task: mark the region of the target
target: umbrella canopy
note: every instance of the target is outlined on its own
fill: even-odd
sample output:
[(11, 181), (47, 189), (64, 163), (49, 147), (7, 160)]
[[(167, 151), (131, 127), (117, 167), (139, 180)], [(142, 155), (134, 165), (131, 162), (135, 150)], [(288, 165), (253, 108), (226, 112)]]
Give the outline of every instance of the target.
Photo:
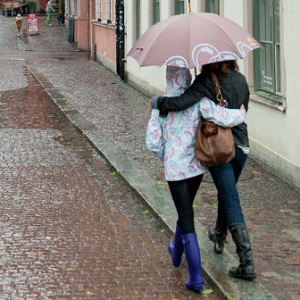
[(242, 59), (251, 51), (261, 46), (248, 32), (236, 23), (228, 19), (212, 13), (190, 13), (172, 16), (165, 20), (155, 24), (144, 33), (128, 53), (128, 56), (132, 57), (138, 62), (140, 66), (158, 66), (167, 65), (191, 68), (198, 67), (205, 64), (221, 61), (238, 59)]

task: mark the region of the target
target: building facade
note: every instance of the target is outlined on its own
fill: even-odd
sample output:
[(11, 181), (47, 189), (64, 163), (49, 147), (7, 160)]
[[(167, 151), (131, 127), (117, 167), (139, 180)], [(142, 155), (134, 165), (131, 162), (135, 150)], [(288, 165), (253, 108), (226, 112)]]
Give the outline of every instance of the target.
[(92, 50), (90, 55), (118, 74), (125, 57), (124, 76), (129, 83), (149, 95), (158, 95), (164, 93), (165, 83), (165, 67), (148, 67), (140, 68), (135, 60), (125, 55), (131, 48), (135, 42), (150, 26), (175, 14), (188, 13), (189, 9), (193, 12), (212, 12), (231, 19), (249, 31), (261, 44), (263, 48), (255, 51), (244, 59), (239, 61), (240, 70), (247, 78), (251, 91), (249, 112), (247, 118), (251, 143), (251, 156), (278, 174), (294, 186), (300, 187), (300, 134), (298, 127), (300, 116), (300, 90), (297, 83), (297, 74), (299, 63), (297, 58), (300, 30), (300, 1), (296, 0), (191, 0), (189, 8), (188, 1), (182, 0), (68, 0), (74, 2), (73, 6), (76, 20), (75, 31), (75, 39), (78, 43), (79, 48)]

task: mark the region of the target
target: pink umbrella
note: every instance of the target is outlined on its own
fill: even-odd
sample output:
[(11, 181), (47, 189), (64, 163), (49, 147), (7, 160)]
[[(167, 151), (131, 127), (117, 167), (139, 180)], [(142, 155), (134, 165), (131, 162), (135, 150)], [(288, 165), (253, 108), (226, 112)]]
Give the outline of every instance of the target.
[(204, 64), (227, 60), (242, 59), (251, 51), (261, 46), (249, 33), (236, 23), (228, 19), (212, 13), (190, 13), (172, 16), (165, 20), (155, 24), (145, 32), (128, 53), (128, 56), (132, 57), (138, 62), (140, 66), (157, 66), (168, 65), (192, 68), (197, 68)]

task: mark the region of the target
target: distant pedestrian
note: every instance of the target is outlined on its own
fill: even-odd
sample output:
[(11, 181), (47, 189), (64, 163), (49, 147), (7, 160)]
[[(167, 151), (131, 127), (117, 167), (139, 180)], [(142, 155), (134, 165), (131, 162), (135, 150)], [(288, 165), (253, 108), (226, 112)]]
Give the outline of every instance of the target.
[(17, 36), (21, 36), (21, 30), (23, 22), (23, 16), (22, 18), (21, 14), (17, 14), (16, 18), (16, 22), (17, 30), (18, 31)]
[(58, 23), (60, 25), (64, 25), (65, 21), (65, 17), (64, 13), (59, 13), (57, 17)]
[(52, 5), (53, 1), (54, 0), (50, 0), (47, 2), (46, 11), (47, 17), (46, 22), (45, 22), (47, 26), (53, 26), (50, 24), (52, 17), (52, 13), (56, 11), (55, 10)]
[[(202, 181), (203, 175), (206, 170), (195, 157), (195, 142), (196, 130), (201, 116), (220, 125), (228, 127), (234, 126), (243, 122), (245, 115), (245, 109), (237, 109), (231, 110), (217, 105), (209, 99), (204, 97), (191, 107), (181, 112), (173, 112), (164, 117), (160, 117), (159, 110), (153, 109), (148, 125), (146, 138), (146, 142), (148, 149), (158, 154), (164, 163), (165, 177), (168, 183), (178, 215), (174, 240), (169, 243), (168, 249), (171, 256), (173, 265), (177, 267), (181, 264), (183, 252), (185, 252), (190, 278), (185, 282), (186, 288), (199, 293), (203, 288), (204, 282), (202, 276), (200, 250), (195, 230), (193, 204), (197, 191)], [(167, 96), (181, 96), (190, 85), (192, 78), (189, 69), (167, 66)]]

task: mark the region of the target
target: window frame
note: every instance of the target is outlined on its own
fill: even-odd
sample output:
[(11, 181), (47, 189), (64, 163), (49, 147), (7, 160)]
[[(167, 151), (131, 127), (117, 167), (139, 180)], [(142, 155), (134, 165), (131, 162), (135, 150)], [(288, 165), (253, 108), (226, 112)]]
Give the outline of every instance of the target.
[(105, 3), (105, 11), (106, 21), (108, 24), (112, 23), (112, 0), (106, 0)]
[(160, 0), (152, 0), (152, 24), (154, 24), (160, 21)]
[[(268, 19), (268, 16), (261, 17), (262, 12), (266, 12), (266, 8), (267, 4), (266, 0), (255, 0), (253, 3), (253, 16), (257, 16), (253, 21), (253, 28), (254, 36), (257, 40), (265, 48), (261, 48), (254, 51), (254, 92), (259, 95), (278, 104), (283, 104), (283, 86), (282, 82), (281, 55), (282, 50), (280, 38), (280, 0), (272, 0), (272, 14)], [(272, 84), (272, 88), (267, 86), (269, 72), (266, 72), (266, 68), (267, 62), (266, 58), (270, 58), (266, 52), (267, 45), (269, 49), (271, 45), (271, 66), (268, 71), (272, 70), (271, 80)], [(271, 18), (271, 26), (267, 27), (264, 21)], [(266, 84), (263, 86), (263, 71), (266, 75)], [(271, 32), (266, 31), (271, 29)], [(277, 10), (277, 16), (276, 13), (276, 8)]]
[(220, 0), (205, 0), (205, 12), (214, 13), (219, 15), (220, 13)]
[(95, 3), (95, 12), (96, 16), (95, 16), (97, 21), (100, 22), (101, 22), (102, 18), (101, 19), (102, 11), (101, 13), (102, 7), (102, 0), (96, 0)]
[(174, 0), (174, 15), (181, 14), (185, 13), (185, 2), (187, 1), (183, 0)]
[(141, 35), (141, 0), (135, 0), (135, 13), (136, 11), (135, 18), (135, 38), (137, 41)]

